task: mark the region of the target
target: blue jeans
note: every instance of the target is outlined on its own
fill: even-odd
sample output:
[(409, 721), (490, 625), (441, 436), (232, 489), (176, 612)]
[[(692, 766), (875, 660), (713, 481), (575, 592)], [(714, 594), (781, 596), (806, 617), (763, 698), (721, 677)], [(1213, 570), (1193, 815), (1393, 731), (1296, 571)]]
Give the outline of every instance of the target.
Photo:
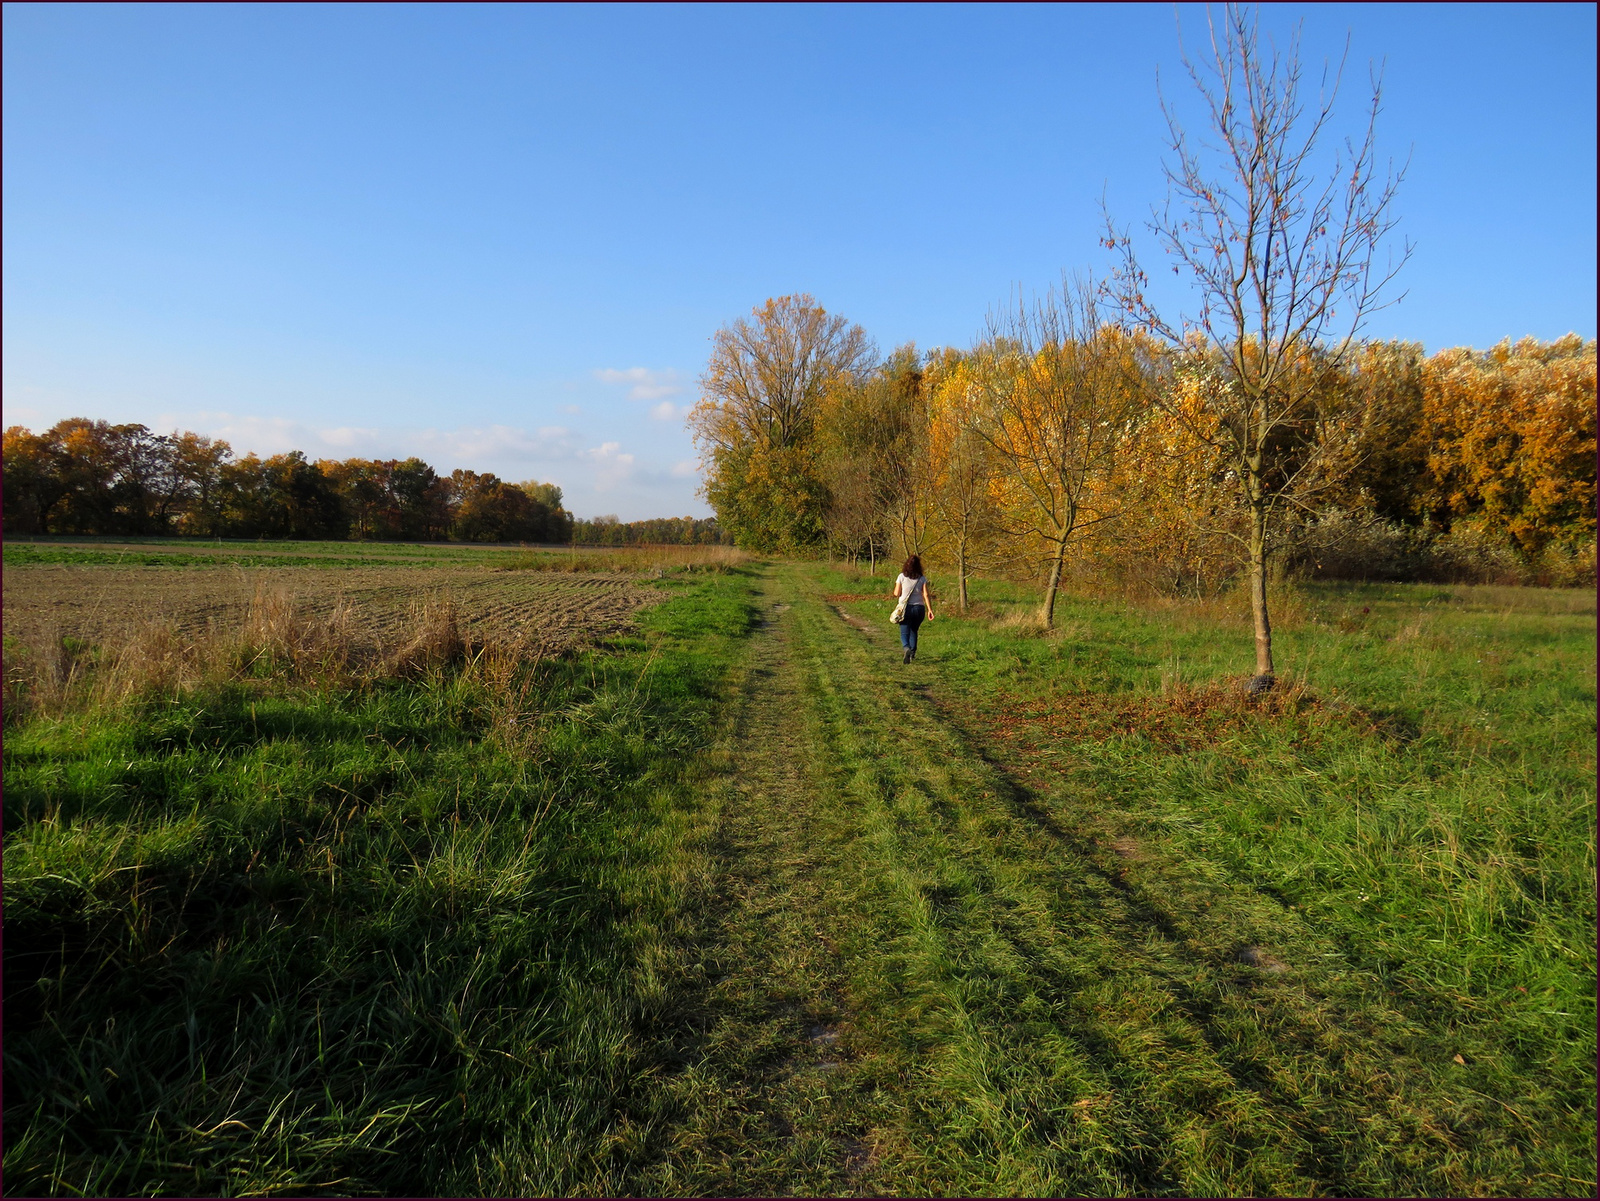
[(903, 621), (900, 627), (903, 647), (914, 652), (917, 648), (917, 631), (924, 620), (927, 612), (926, 606), (922, 604), (908, 605), (903, 616)]

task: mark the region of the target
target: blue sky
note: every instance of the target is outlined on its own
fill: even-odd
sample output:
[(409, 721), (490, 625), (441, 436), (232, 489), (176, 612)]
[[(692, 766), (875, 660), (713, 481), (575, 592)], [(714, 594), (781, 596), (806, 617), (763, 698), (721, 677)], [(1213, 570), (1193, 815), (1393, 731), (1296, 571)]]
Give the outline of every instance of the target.
[[(705, 515), (684, 419), (714, 330), (770, 296), (802, 291), (864, 326), (881, 345), (968, 345), (1011, 290), (1044, 290), (1066, 270), (1101, 269), (1099, 199), (1134, 227), (1163, 193), (1157, 80), (1185, 106), (1176, 28), (1198, 38), (1204, 10), (1151, 6), (179, 6), (8, 4), (4, 10), (4, 422), (38, 429), (74, 414), (223, 435), (240, 451), (403, 457), (560, 483), (577, 514)], [(1262, 9), (1263, 29), (1279, 39), (1302, 20), (1304, 54), (1317, 62), (1351, 44), (1345, 128), (1354, 128), (1370, 62), (1385, 66), (1382, 150), (1411, 164), (1398, 207), (1415, 253), (1401, 280), (1406, 300), (1372, 318), (1370, 335), (1483, 347), (1507, 336), (1595, 335), (1595, 8), (1590, 5), (1282, 5)]]

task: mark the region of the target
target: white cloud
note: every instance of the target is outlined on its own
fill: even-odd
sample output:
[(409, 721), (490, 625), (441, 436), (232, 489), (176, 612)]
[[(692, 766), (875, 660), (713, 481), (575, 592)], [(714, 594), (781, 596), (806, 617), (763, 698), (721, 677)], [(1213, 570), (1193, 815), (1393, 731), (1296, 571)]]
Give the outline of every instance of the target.
[(54, 424), (56, 421), (46, 416), (45, 410), (28, 405), (15, 402), (8, 396), (5, 401), (3, 424), (8, 427), (12, 425), (21, 425), (36, 433), (42, 432)]
[(671, 401), (663, 401), (650, 408), (650, 414), (655, 420), (669, 421), (685, 417), (692, 410), (690, 405), (676, 405)]
[(349, 427), (334, 429), (319, 429), (294, 420), (225, 412), (204, 411), (186, 415), (179, 421), (167, 421), (167, 415), (162, 414), (162, 424), (180, 424), (212, 437), (229, 442), (237, 454), (253, 453), (268, 456), (298, 449), (312, 460), (344, 450), (349, 458), (350, 448), (359, 441), (358, 433), (366, 433), (369, 441), (379, 436), (378, 430), (357, 431)]
[(411, 445), (416, 445), (442, 458), (460, 459), (465, 463), (476, 461), (503, 462), (507, 460), (524, 461), (571, 460), (578, 446), (565, 426), (545, 426), (533, 431), (497, 424), (485, 427), (460, 427), (450, 430), (431, 429), (400, 436)]
[(695, 460), (681, 460), (672, 467), (670, 474), (673, 478), (681, 479), (694, 477), (698, 474), (699, 466)]
[(344, 447), (352, 447), (370, 440), (378, 431), (354, 427), (320, 430), (322, 440), (331, 446)]
[(679, 373), (673, 369), (655, 370), (639, 367), (622, 370), (608, 368), (595, 371), (595, 377), (604, 383), (630, 385), (628, 398), (632, 400), (657, 400), (680, 393), (685, 389)]
[(598, 447), (582, 452), (582, 457), (593, 463), (595, 468), (594, 485), (598, 491), (605, 492), (630, 479), (635, 471), (635, 455), (621, 451), (621, 443), (609, 440)]

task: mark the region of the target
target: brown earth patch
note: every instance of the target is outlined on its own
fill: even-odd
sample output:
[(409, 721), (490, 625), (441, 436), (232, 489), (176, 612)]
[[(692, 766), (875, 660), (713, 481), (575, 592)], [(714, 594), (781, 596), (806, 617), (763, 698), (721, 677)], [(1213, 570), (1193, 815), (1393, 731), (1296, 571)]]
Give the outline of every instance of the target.
[(836, 610), (845, 622), (858, 630), (865, 631), (869, 629), (868, 623), (861, 619), (849, 613), (841, 607), (836, 607)]
[(1288, 971), (1288, 964), (1257, 946), (1245, 946), (1234, 955), (1235, 962), (1253, 967), (1264, 973), (1274, 975), (1282, 974)]
[(484, 568), (378, 567), (331, 571), (325, 568), (284, 568), (271, 571), (199, 568), (176, 572), (157, 567), (41, 565), (7, 570), (2, 581), (6, 635), (25, 643), (67, 636), (91, 642), (114, 640), (156, 623), (183, 635), (223, 634), (239, 628), (264, 594), (280, 598), (309, 620), (328, 620), (339, 612), (341, 626), (360, 642), (379, 648), (413, 641), (415, 616), (420, 605), (443, 600), (454, 605), (464, 636), (475, 642), (512, 641), (536, 644), (550, 651), (622, 631), (636, 610), (664, 599), (663, 594), (620, 572), (562, 575), (500, 573)]
[(1308, 734), (1330, 715), (1320, 701), (1291, 686), (1253, 698), (1245, 695), (1240, 684), (1197, 687), (1178, 685), (1162, 693), (1144, 694), (1068, 693), (973, 713), (990, 736), (1004, 740), (1036, 741), (1041, 738), (1064, 738), (1081, 741), (1100, 741), (1121, 737), (1143, 737), (1170, 751), (1182, 751), (1219, 742), (1229, 736), (1258, 728), (1266, 720), (1302, 722)]

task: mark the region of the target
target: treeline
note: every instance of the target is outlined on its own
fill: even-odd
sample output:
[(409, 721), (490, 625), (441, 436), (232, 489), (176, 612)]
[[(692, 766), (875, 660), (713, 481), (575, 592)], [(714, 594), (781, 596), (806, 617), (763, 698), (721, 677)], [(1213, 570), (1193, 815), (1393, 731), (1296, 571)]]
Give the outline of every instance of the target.
[(185, 432), (158, 436), (144, 426), (71, 418), (38, 435), (16, 425), (4, 431), (4, 530), (7, 534), (188, 535), (209, 537), (507, 542), (569, 542), (575, 519), (562, 505), (562, 489), (550, 483), (504, 481), (492, 474), (458, 469), (443, 476), (422, 460), (308, 460), (299, 450), (264, 458), (251, 454), (236, 459), (228, 443)]
[[(821, 550), (866, 561), (916, 552), (946, 563), (961, 578), (980, 568), (1034, 571), (1050, 588), (1073, 572), (1168, 593), (1214, 592), (1238, 577), (1251, 534), (1248, 501), (1229, 451), (1229, 355), (1254, 353), (1196, 343), (1178, 350), (1098, 317), (1092, 301), (1059, 298), (1000, 322), (971, 350), (901, 348), (880, 362), (865, 334), (802, 296), (777, 299), (718, 333), (692, 423), (710, 462), (707, 495), (737, 544), (756, 550)], [(1587, 582), (1595, 576), (1596, 344), (1571, 335), (1552, 342), (1507, 340), (1487, 351), (1448, 349), (1427, 357), (1414, 342), (1367, 342), (1343, 350), (1303, 347), (1274, 385), (1282, 400), (1255, 466), (1277, 507), (1267, 534), (1276, 568), (1353, 578)]]
[(615, 515), (603, 515), (592, 519), (575, 521), (573, 528), (573, 539), (580, 544), (592, 546), (677, 545), (716, 545), (731, 544), (732, 540), (715, 518), (696, 519), (691, 517), (651, 519), (622, 523)]

